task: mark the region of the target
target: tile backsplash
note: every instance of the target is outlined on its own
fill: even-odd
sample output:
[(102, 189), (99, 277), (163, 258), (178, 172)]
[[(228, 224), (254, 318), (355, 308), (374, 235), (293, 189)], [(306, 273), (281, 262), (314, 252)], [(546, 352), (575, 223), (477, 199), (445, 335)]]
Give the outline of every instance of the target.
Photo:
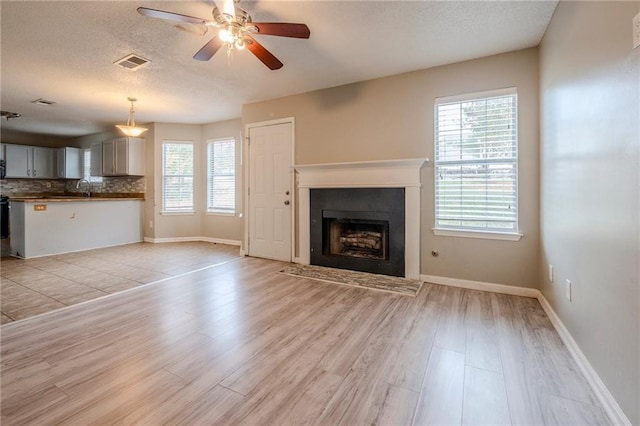
[[(102, 183), (94, 182), (91, 183), (91, 192), (98, 193), (146, 193), (146, 182), (144, 177), (134, 176), (124, 176), (122, 177), (103, 177)], [(67, 180), (66, 188), (66, 192), (70, 193), (77, 192), (81, 192), (86, 189), (86, 184), (82, 184), (80, 189), (76, 189), (77, 180)]]
[(65, 180), (24, 179), (6, 178), (8, 179), (0, 180), (0, 194), (10, 196), (14, 194), (61, 193), (65, 193)]
[[(0, 181), (0, 194), (10, 196), (16, 194), (38, 194), (42, 193), (55, 194), (82, 192), (86, 189), (86, 184), (83, 184), (80, 189), (76, 189), (77, 179), (60, 180), (30, 179), (22, 179), (8, 178)], [(94, 181), (91, 185), (91, 192), (96, 193), (145, 193), (146, 189), (146, 182), (144, 177), (135, 176), (126, 176), (124, 177), (103, 177), (103, 182), (99, 183)]]

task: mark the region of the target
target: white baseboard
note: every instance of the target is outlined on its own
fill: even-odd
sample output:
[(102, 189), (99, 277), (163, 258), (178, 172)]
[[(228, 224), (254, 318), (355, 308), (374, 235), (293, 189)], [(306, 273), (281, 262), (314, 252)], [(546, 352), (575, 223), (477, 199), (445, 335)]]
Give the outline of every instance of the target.
[(459, 287), (464, 288), (506, 294), (526, 297), (537, 298), (540, 293), (538, 289), (514, 286), (467, 280), (428, 275), (421, 275), (420, 279), (425, 282), (449, 286)]
[(581, 350), (577, 343), (544, 296), (542, 292), (539, 292), (538, 300), (567, 348), (578, 365), (597, 397), (603, 408), (614, 425), (626, 425), (631, 426), (631, 423), (622, 410), (606, 386)]
[(567, 329), (546, 299), (541, 291), (537, 289), (467, 280), (435, 276), (427, 275), (421, 275), (420, 280), (430, 283), (479, 290), (512, 295), (536, 298), (539, 302), (565, 345), (596, 395), (600, 403), (614, 425), (631, 426), (631, 423), (624, 413), (615, 399), (599, 376)]
[(205, 237), (175, 237), (153, 238), (145, 237), (144, 240), (145, 242), (156, 243), (184, 242), (207, 242), (237, 246), (241, 246), (241, 241), (237, 240), (221, 239), (217, 238)]

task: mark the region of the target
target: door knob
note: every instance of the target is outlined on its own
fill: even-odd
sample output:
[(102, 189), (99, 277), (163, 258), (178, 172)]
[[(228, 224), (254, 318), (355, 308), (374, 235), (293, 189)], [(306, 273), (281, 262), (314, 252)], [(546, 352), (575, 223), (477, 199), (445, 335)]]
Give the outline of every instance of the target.
[(285, 205), (289, 205), (290, 203), (290, 201), (289, 200), (285, 200), (284, 203)]

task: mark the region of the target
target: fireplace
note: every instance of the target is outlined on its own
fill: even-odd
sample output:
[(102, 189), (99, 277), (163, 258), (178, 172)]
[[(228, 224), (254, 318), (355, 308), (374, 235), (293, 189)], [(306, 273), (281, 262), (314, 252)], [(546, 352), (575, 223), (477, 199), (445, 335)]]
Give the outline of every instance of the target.
[[(294, 166), (298, 181), (297, 207), (299, 211), (297, 222), (297, 247), (295, 262), (307, 265), (312, 263), (311, 258), (323, 252), (322, 231), (318, 234), (317, 227), (312, 225), (311, 220), (323, 222), (322, 213), (318, 214), (317, 209), (312, 213), (311, 192), (316, 190), (341, 189), (400, 189), (404, 191), (404, 272), (396, 275), (414, 279), (420, 279), (420, 206), (421, 168), (429, 160), (425, 158), (318, 164), (299, 164)], [(392, 236), (397, 234), (392, 233), (390, 224), (386, 257), (391, 258), (391, 246), (397, 246), (397, 242), (392, 241)], [(339, 205), (327, 210), (348, 210)], [(353, 211), (365, 211), (357, 209), (349, 209)], [(334, 258), (344, 257), (333, 255)], [(312, 247), (312, 232), (314, 243)]]
[(315, 265), (397, 276), (405, 276), (405, 228), (404, 221), (405, 213), (404, 188), (342, 188), (340, 189), (312, 189), (310, 194), (311, 212), (311, 252), (310, 263)]

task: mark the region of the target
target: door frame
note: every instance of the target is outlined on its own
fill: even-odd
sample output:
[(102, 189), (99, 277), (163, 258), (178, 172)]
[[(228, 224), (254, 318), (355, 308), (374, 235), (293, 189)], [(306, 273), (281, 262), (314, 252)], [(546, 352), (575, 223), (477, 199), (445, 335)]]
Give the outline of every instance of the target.
[(291, 176), (291, 251), (290, 255), (291, 261), (295, 262), (296, 258), (295, 254), (296, 250), (296, 238), (295, 225), (297, 222), (297, 195), (295, 164), (295, 117), (285, 117), (283, 118), (259, 122), (247, 123), (244, 127), (244, 136), (242, 142), (243, 153), (241, 157), (244, 163), (243, 183), (244, 227), (244, 233), (241, 251), (241, 255), (250, 255), (249, 238), (249, 230), (250, 202), (249, 189), (251, 165), (250, 162), (250, 152), (251, 146), (249, 142), (250, 129), (255, 128), (283, 124), (291, 124), (291, 167), (292, 171)]

